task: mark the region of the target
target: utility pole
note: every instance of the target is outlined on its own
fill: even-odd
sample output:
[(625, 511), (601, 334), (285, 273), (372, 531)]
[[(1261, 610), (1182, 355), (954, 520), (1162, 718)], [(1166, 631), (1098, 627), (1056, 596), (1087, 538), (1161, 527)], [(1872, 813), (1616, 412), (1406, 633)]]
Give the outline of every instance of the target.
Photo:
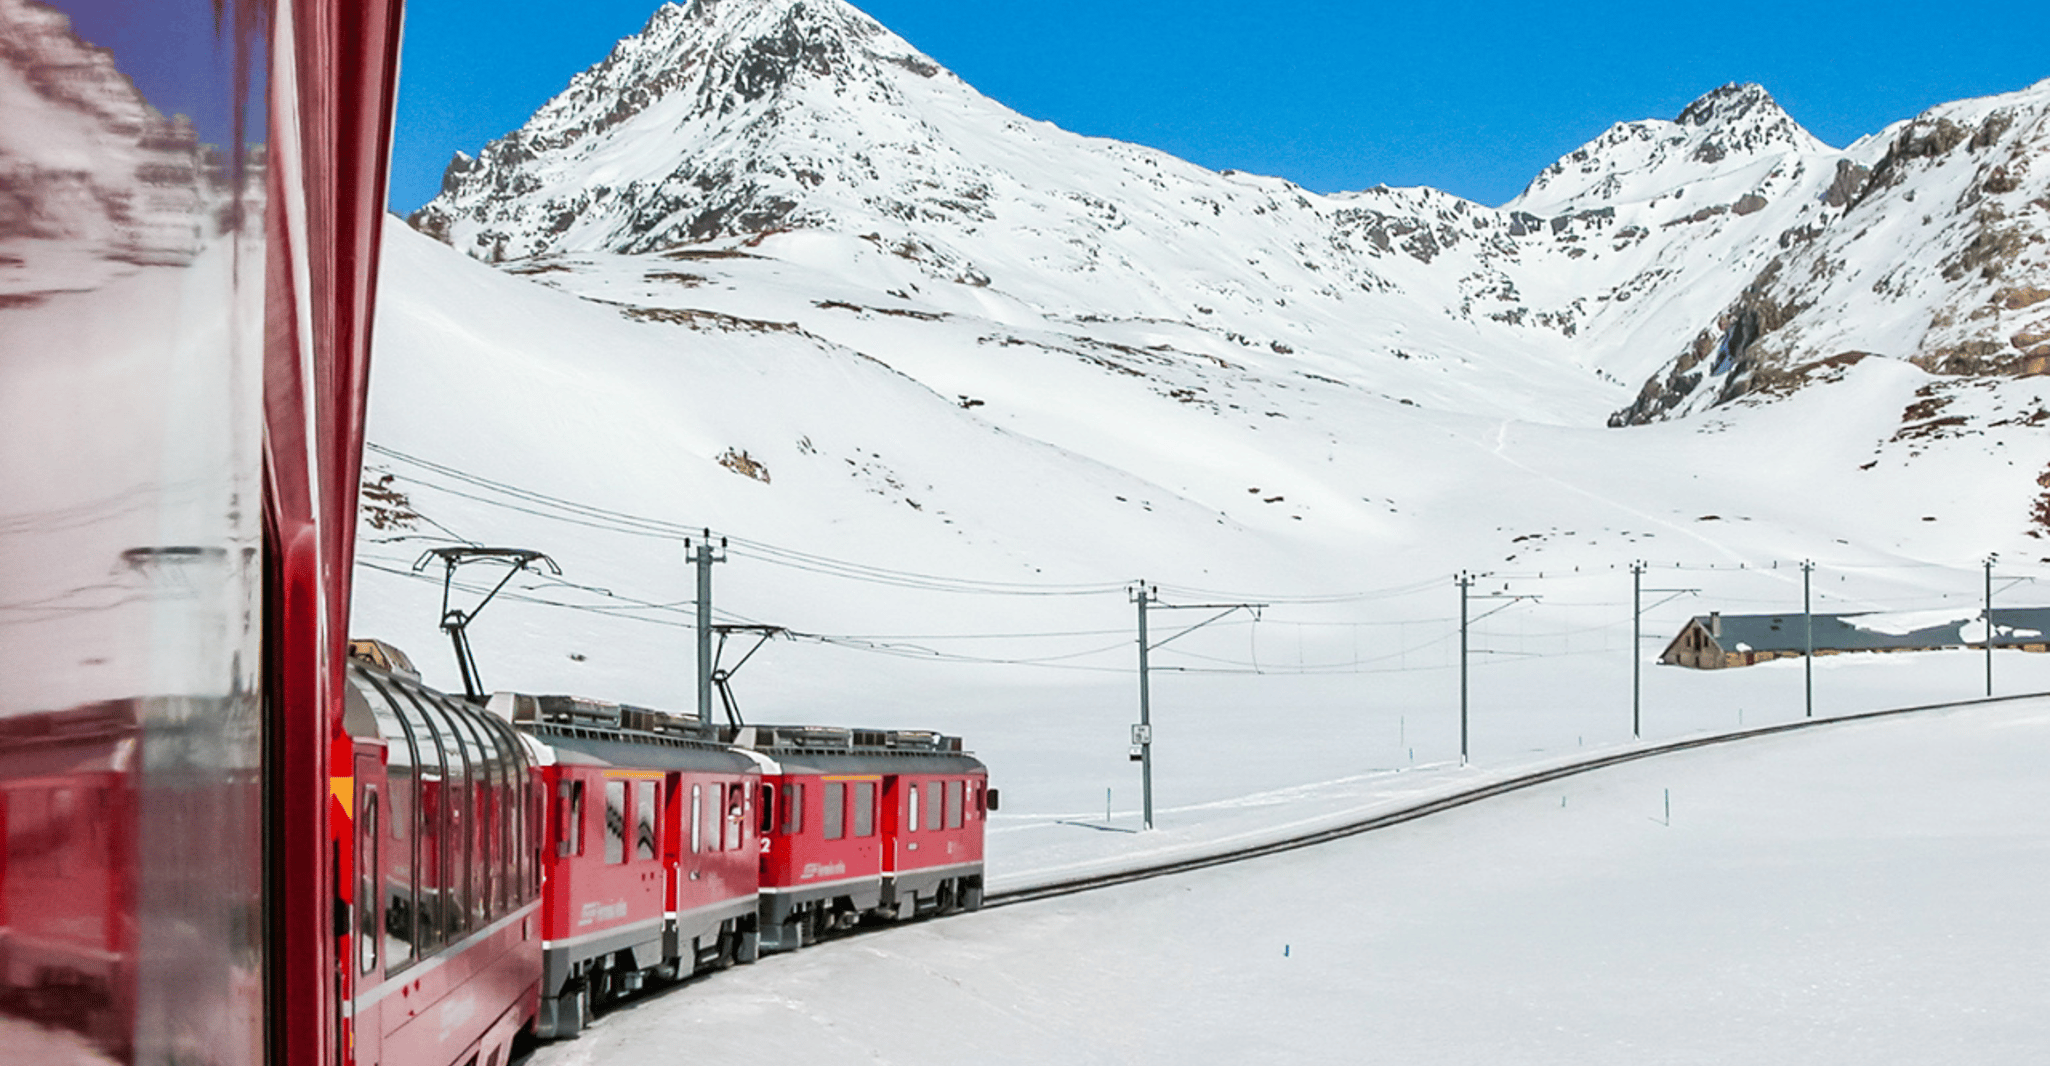
[(1474, 576), (1462, 570), (1454, 579), (1460, 591), (1460, 743), (1461, 765), (1466, 765), (1469, 758), (1469, 710), (1468, 703), (1469, 689), (1468, 666), (1469, 624), (1468, 609), (1470, 599), (1498, 599), (1512, 601), (1471, 620), (1477, 621), (1506, 608), (1515, 601), (1528, 599), (1535, 600), (1537, 596), (1513, 595), (1504, 593), (1484, 594), (1473, 594), (1469, 592), (1474, 582)]
[(1804, 717), (1813, 718), (1813, 661), (1814, 657), (1811, 590), (1811, 576), (1815, 566), (1812, 560), (1804, 560), (1800, 565), (1803, 576), (1804, 622), (1804, 666), (1805, 706)]
[(1993, 567), (1997, 556), (1991, 554), (1984, 560), (1985, 582), (1985, 606), (1984, 613), (1985, 635), (1985, 693), (1988, 698), (1993, 697), (1993, 667), (1994, 627), (1992, 602), (1993, 594)]
[(1641, 691), (1642, 641), (1641, 622), (1643, 611), (1641, 600), (1643, 592), (1668, 593), (1675, 595), (1700, 592), (1697, 588), (1677, 589), (1644, 589), (1641, 585), (1641, 578), (1648, 568), (1648, 564), (1640, 560), (1632, 563), (1630, 569), (1633, 576), (1633, 641), (1631, 647), (1633, 670), (1633, 714), (1632, 719), (1633, 739), (1641, 739)]
[(713, 644), (714, 629), (711, 613), (711, 565), (725, 561), (726, 538), (722, 536), (716, 551), (712, 545), (708, 527), (701, 542), (685, 541), (686, 561), (696, 566), (697, 720), (702, 725), (710, 725), (712, 718), (713, 674), (715, 667)]
[(1469, 753), (1469, 743), (1468, 614), (1468, 602), (1472, 579), (1466, 572), (1460, 571), (1455, 578), (1460, 594), (1460, 632), (1459, 641), (1460, 663), (1460, 744), (1461, 766), (1467, 765)]
[(1631, 652), (1633, 670), (1632, 679), (1632, 725), (1633, 739), (1641, 739), (1641, 662), (1642, 658), (1641, 631), (1642, 606), (1641, 601), (1641, 579), (1647, 565), (1641, 560), (1632, 562), (1630, 568), (1633, 579), (1633, 637)]
[[(1143, 827), (1147, 830), (1154, 828), (1152, 777), (1150, 702), (1150, 652), (1242, 609), (1251, 611), (1257, 621), (1259, 611), (1266, 604), (1186, 604), (1172, 605), (1160, 603), (1158, 589), (1141, 579), (1129, 588), (1130, 599), (1137, 605), (1137, 618), (1139, 681), (1139, 722), (1131, 730), (1132, 743), (1138, 750), (1142, 773), (1142, 809)], [(1182, 609), (1213, 609), (1219, 613), (1156, 643), (1149, 641), (1148, 610), (1178, 610)]]

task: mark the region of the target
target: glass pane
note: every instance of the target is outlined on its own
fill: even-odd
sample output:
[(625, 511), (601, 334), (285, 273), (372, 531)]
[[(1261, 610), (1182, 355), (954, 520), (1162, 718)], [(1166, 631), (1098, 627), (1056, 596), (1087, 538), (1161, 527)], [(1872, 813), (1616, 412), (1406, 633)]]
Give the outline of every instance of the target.
[(715, 852), (723, 849), (723, 831), (721, 826), (723, 791), (723, 786), (714, 784), (709, 787), (708, 803), (704, 815), (704, 830), (707, 842), (707, 850)]
[(863, 781), (853, 783), (854, 799), (854, 826), (853, 835), (857, 837), (866, 837), (874, 835), (874, 823), (876, 788), (876, 782)]
[(787, 783), (782, 786), (782, 803), (784, 814), (783, 832), (788, 835), (802, 832), (803, 820), (804, 787), (802, 783)]
[(605, 848), (604, 861), (608, 864), (619, 864), (625, 862), (626, 792), (625, 781), (608, 780), (605, 784)]
[(739, 850), (743, 844), (745, 786), (736, 784), (726, 788), (727, 808), (725, 827), (725, 850)]
[(826, 782), (823, 786), (823, 806), (822, 823), (824, 840), (841, 839), (845, 833), (844, 799), (845, 787), (843, 782)]
[(924, 829), (931, 831), (936, 831), (942, 828), (943, 806), (943, 787), (941, 782), (935, 781), (930, 783)]
[(959, 828), (963, 823), (963, 800), (964, 782), (957, 780), (946, 782), (946, 828)]
[(357, 884), (355, 892), (357, 907), (357, 943), (360, 960), (360, 972), (367, 975), (376, 970), (381, 930), (378, 921), (378, 904), (380, 899), (378, 854), (380, 841), (378, 796), (375, 788), (365, 790), (357, 816), (358, 824)]
[(640, 860), (650, 860), (657, 857), (656, 842), (657, 782), (650, 780), (634, 781), (635, 857)]
[(690, 851), (694, 854), (700, 853), (702, 849), (701, 827), (702, 823), (702, 786), (694, 784), (691, 789), (690, 824)]
[(905, 824), (907, 832), (917, 830), (919, 826), (919, 790), (917, 784), (907, 785), (907, 813)]
[(433, 727), (420, 705), (402, 690), (392, 693), (392, 701), (414, 742), (419, 761), (414, 824), (416, 828), (415, 873), (412, 891), (417, 950), (422, 956), (437, 950), (447, 939), (442, 915), (445, 826), (446, 757), (442, 733)]

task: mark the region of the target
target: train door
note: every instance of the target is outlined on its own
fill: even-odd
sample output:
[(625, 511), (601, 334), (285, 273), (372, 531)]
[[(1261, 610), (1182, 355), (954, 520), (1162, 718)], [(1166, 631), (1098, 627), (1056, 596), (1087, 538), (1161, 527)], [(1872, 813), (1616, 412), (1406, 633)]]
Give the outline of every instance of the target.
[(705, 877), (705, 859), (707, 852), (714, 850), (715, 841), (706, 832), (707, 818), (717, 807), (716, 788), (709, 788), (701, 779), (687, 779), (679, 790), (686, 792), (684, 814), (686, 821), (682, 828), (683, 845), (682, 866), (687, 883), (680, 890), (691, 895), (693, 905), (697, 902), (693, 886)]
[(882, 849), (882, 868), (885, 873), (895, 872), (899, 867), (899, 851), (905, 844), (904, 831), (917, 825), (918, 790), (916, 784), (903, 780), (897, 775), (885, 775), (882, 779), (881, 825), (884, 841)]
[[(386, 815), (382, 798), (383, 767), (376, 752), (358, 752), (355, 764), (355, 836), (353, 870), (354, 930), (350, 965), (353, 996), (358, 999), (381, 983), (383, 964), (381, 956), (383, 922), (381, 918), (383, 863), (380, 844)], [(362, 1066), (373, 1066), (381, 1061), (381, 1023), (375, 1005), (362, 1012), (353, 1012), (344, 1029), (353, 1035), (353, 1057), (346, 1048), (342, 1060)]]

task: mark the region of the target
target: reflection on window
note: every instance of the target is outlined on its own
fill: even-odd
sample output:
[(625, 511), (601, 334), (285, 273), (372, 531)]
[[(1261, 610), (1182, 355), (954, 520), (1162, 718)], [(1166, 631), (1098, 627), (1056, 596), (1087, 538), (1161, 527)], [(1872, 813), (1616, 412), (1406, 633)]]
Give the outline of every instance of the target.
[(803, 825), (804, 787), (802, 783), (787, 783), (782, 786), (782, 802), (784, 814), (783, 834), (795, 834), (801, 832)]
[(377, 910), (380, 897), (378, 886), (378, 864), (380, 839), (378, 795), (374, 788), (366, 788), (358, 816), (357, 884), (356, 889), (357, 919), (356, 927), (361, 974), (369, 974), (376, 970), (380, 940)]
[(857, 837), (873, 836), (875, 829), (874, 822), (876, 791), (876, 783), (872, 781), (853, 782), (854, 804), (854, 824), (853, 835)]
[(608, 864), (619, 864), (625, 862), (626, 798), (626, 784), (622, 781), (606, 781), (605, 786), (605, 847), (604, 862)]
[(823, 838), (829, 840), (841, 839), (845, 834), (845, 823), (844, 806), (845, 784), (840, 782), (826, 782), (823, 786)]
[(657, 783), (651, 780), (642, 780), (634, 782), (635, 804), (635, 858), (643, 861), (656, 858), (656, 833)]

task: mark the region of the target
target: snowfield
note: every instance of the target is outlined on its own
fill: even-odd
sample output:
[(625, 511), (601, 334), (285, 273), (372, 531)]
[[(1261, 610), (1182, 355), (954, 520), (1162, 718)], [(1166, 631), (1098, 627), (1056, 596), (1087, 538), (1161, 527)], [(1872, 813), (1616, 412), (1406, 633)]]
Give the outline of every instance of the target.
[(721, 973), (608, 1015), (577, 1041), (542, 1047), (534, 1066), (631, 1063), (652, 1047), (689, 1045), (697, 1055), (878, 1062), (1087, 1063), (2034, 1063), (2050, 1043), (2041, 952), (2050, 930), (2037, 888), (2050, 873), (2050, 700), (2037, 699), (1859, 723), (1674, 755), (1577, 777), (1336, 844), (1224, 868), (881, 932)]

